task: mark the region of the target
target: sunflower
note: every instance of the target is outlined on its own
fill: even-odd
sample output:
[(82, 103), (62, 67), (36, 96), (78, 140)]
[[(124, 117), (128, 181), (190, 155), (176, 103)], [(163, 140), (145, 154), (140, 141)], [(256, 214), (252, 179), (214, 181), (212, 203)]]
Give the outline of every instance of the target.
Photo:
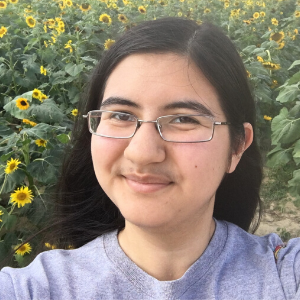
[[(0, 210), (0, 216), (4, 214), (2, 210)], [(2, 219), (0, 219), (0, 222), (2, 222)]]
[(119, 14), (118, 16), (118, 20), (122, 22), (122, 23), (126, 23), (128, 21), (127, 17), (123, 14)]
[(279, 64), (277, 64), (270, 62), (264, 62), (262, 63), (265, 68), (271, 70), (279, 70), (281, 68)]
[(40, 147), (46, 147), (47, 141), (47, 140), (42, 139), (39, 139), (35, 140), (36, 145)]
[(3, 26), (0, 28), (0, 38), (2, 38), (7, 32), (7, 28)]
[(73, 116), (77, 116), (78, 114), (78, 109), (76, 108), (72, 110), (71, 113)]
[(147, 13), (146, 12), (146, 8), (143, 6), (139, 6), (138, 9), (139, 12), (143, 14)]
[(208, 8), (207, 7), (204, 11), (205, 14), (210, 13), (212, 11)]
[(267, 14), (263, 11), (261, 11), (260, 14), (261, 17), (265, 17), (266, 15)]
[(9, 161), (7, 161), (7, 164), (5, 169), (5, 173), (8, 174), (12, 173), (16, 170), (18, 169), (18, 165), (22, 162), (17, 159), (10, 158), (12, 159)]
[(296, 34), (299, 34), (298, 29), (294, 29), (294, 33)]
[(296, 18), (300, 17), (300, 11), (295, 11), (295, 16)]
[(243, 20), (244, 23), (248, 25), (252, 24), (251, 23), (251, 21), (249, 20)]
[(34, 122), (27, 119), (23, 119), (22, 122), (26, 124), (31, 125), (33, 127), (37, 125), (38, 124)]
[(19, 0), (9, 0), (9, 2), (13, 4), (17, 4)]
[(230, 3), (228, 2), (224, 2), (224, 7), (227, 8), (229, 7)]
[(115, 42), (115, 40), (107, 39), (104, 44), (105, 49), (108, 50)]
[(260, 14), (257, 12), (256, 11), (253, 15), (254, 20), (255, 19), (259, 18)]
[(271, 21), (272, 24), (276, 26), (278, 25), (278, 20), (276, 18), (272, 18)]
[(4, 1), (0, 1), (0, 9), (5, 9), (7, 7), (7, 3)]
[(40, 90), (36, 89), (34, 89), (32, 95), (32, 97), (37, 99), (40, 100), (42, 93)]
[(265, 115), (264, 114), (264, 119), (268, 121), (271, 121), (272, 119), (272, 117)]
[(26, 22), (28, 26), (32, 28), (35, 27), (36, 23), (36, 21), (33, 17), (29, 16), (30, 17), (26, 17)]
[(20, 255), (23, 256), (27, 253), (30, 253), (32, 249), (29, 243), (24, 243), (26, 244), (22, 244), (21, 246), (19, 245), (15, 247), (16, 251), (15, 252)]
[(24, 110), (28, 109), (30, 105), (29, 104), (26, 98), (18, 98), (16, 101), (16, 105), (19, 109)]
[(42, 93), (42, 94), (39, 100), (42, 102), (44, 101), (42, 100), (48, 99), (48, 96)]
[(263, 62), (264, 61), (262, 57), (261, 56), (257, 56), (257, 60), (260, 62)]
[(73, 4), (71, 0), (68, 0), (65, 2), (68, 7), (71, 7)]
[(279, 50), (281, 49), (285, 46), (285, 42), (284, 41), (279, 43), (279, 47), (275, 48)]
[(32, 191), (26, 186), (24, 187), (18, 188), (18, 189), (13, 192), (15, 193), (11, 193), (11, 202), (14, 204), (18, 204), (18, 208), (23, 207), (25, 204), (30, 203), (32, 202), (33, 194), (32, 196)]
[(251, 77), (251, 73), (247, 70), (246, 69), (247, 77), (250, 78)]
[(283, 31), (279, 31), (281, 32), (274, 33), (270, 35), (270, 40), (272, 40), (278, 43), (280, 43), (283, 39), (285, 35)]
[(48, 248), (52, 249), (56, 249), (57, 248), (56, 245), (48, 243), (45, 243), (45, 246)]
[(44, 75), (45, 77), (47, 73), (47, 71), (42, 65), (40, 68), (40, 73)]
[(84, 12), (89, 11), (91, 8), (90, 4), (86, 3), (83, 4), (78, 7)]
[(100, 21), (104, 23), (107, 23), (109, 26), (112, 22), (112, 21), (111, 17), (107, 14), (101, 14), (99, 18), (99, 22)]

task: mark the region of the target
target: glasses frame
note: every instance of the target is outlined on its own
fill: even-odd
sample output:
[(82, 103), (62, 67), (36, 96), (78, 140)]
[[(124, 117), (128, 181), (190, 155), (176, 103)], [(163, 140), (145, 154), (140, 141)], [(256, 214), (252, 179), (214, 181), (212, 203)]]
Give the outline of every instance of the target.
[[(208, 115), (202, 114), (185, 114), (167, 115), (158, 117), (156, 120), (150, 121), (141, 120), (134, 116), (136, 120), (136, 127), (132, 135), (131, 135), (127, 137), (114, 137), (96, 133), (92, 131), (90, 119), (91, 113), (96, 112), (102, 113), (103, 112), (110, 112), (117, 113), (130, 114), (128, 113), (121, 112), (117, 111), (99, 110), (91, 110), (93, 111), (89, 111), (86, 115), (82, 115), (82, 117), (87, 119), (88, 120), (88, 124), (89, 132), (94, 135), (104, 137), (118, 139), (128, 139), (133, 137), (142, 124), (143, 123), (156, 123), (156, 127), (158, 131), (160, 136), (163, 140), (167, 142), (182, 143), (198, 143), (211, 141), (213, 138), (215, 129), (215, 125), (231, 125), (231, 123), (229, 122), (222, 122), (216, 121), (215, 122), (214, 117)], [(164, 138), (161, 132), (161, 127), (163, 127), (159, 124), (159, 120), (165, 117), (169, 117), (171, 116), (203, 116), (210, 119), (211, 120), (213, 125), (212, 129), (212, 133), (210, 138), (206, 140), (196, 141), (178, 141), (168, 140)]]

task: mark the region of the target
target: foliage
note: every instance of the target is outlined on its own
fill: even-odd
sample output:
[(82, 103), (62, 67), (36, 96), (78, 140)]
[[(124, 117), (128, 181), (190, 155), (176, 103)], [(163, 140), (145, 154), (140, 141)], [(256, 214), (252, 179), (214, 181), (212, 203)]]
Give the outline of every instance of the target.
[[(110, 47), (119, 35), (141, 21), (159, 18), (165, 16), (175, 16), (192, 19), (198, 22), (209, 21), (222, 27), (224, 31), (235, 43), (246, 66), (257, 104), (258, 135), (262, 149), (268, 151), (270, 147), (270, 119), (280, 113), (272, 122), (272, 138), (275, 148), (269, 155), (271, 165), (277, 161), (276, 155), (286, 162), (293, 160), (298, 167), (299, 161), (299, 104), (296, 100), (299, 95), (299, 72), (292, 73), (289, 68), (299, 54), (300, 44), (299, 39), (300, 3), (293, 0), (282, 1), (278, 0), (204, 0), (92, 0), (85, 2), (78, 0), (5, 0), (0, 8), (0, 107), (3, 107), (0, 114), (0, 260), (42, 227), (45, 219), (51, 212), (50, 197), (58, 176), (64, 149), (68, 143), (74, 119), (80, 116), (77, 105), (85, 85), (86, 76), (94, 66), (104, 51)], [(16, 265), (23, 266), (31, 261), (31, 251), (22, 251), (15, 255)], [(295, 169), (294, 176), (289, 185), (299, 194), (299, 185), (300, 171)], [(13, 196), (21, 203), (26, 199), (23, 206), (11, 201)], [(24, 193), (15, 194), (18, 188), (23, 188)], [(291, 70), (298, 70), (297, 61)], [(33, 249), (37, 245), (27, 245)], [(14, 161), (21, 162), (13, 165)]]

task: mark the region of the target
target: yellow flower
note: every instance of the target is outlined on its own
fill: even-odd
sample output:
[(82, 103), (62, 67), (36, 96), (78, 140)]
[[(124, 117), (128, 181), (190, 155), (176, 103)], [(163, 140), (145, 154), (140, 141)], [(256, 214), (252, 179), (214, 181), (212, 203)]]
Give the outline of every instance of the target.
[(272, 24), (276, 26), (278, 25), (278, 20), (276, 18), (272, 18), (271, 21)]
[(72, 41), (73, 40), (69, 40), (65, 45), (64, 49), (65, 47), (65, 49), (69, 49), (69, 52), (72, 53), (73, 51), (73, 49), (71, 45)]
[[(0, 216), (4, 214), (2, 210), (0, 210)], [(0, 219), (0, 222), (2, 222), (2, 219)]]
[(266, 13), (263, 11), (261, 11), (260, 14), (261, 17), (265, 17)]
[(7, 3), (4, 1), (0, 1), (0, 9), (5, 9), (7, 7)]
[[(300, 33), (298, 31), (298, 29), (294, 29), (294, 33), (296, 34)], [(1, 30), (1, 29), (0, 28), (0, 30)]]
[(27, 119), (23, 119), (22, 122), (26, 124), (31, 125), (33, 127), (37, 125), (38, 124), (34, 122)]
[(128, 21), (127, 17), (123, 14), (119, 14), (118, 16), (118, 20), (122, 22), (122, 23), (126, 23)]
[(182, 15), (182, 12), (178, 12), (178, 16), (181, 17), (182, 17), (183, 13)]
[(16, 101), (16, 105), (19, 109), (23, 110), (27, 110), (29, 107), (30, 106), (26, 98), (18, 98)]
[(210, 13), (212, 11), (208, 8), (207, 7), (204, 11), (205, 14)]
[(84, 12), (89, 11), (91, 8), (90, 4), (86, 3), (83, 4), (78, 7)]
[(18, 189), (13, 192), (15, 193), (11, 193), (11, 202), (18, 205), (18, 208), (23, 207), (25, 204), (30, 203), (32, 202), (33, 194), (32, 196), (32, 191), (26, 186), (24, 187), (18, 188)]
[(55, 24), (55, 20), (53, 19), (48, 19), (45, 23), (47, 24), (49, 28), (54, 28)]
[(285, 42), (284, 41), (280, 43), (279, 42), (279, 47), (275, 49), (279, 49), (279, 50), (283, 48), (285, 46)]
[(248, 25), (252, 24), (251, 23), (251, 21), (249, 20), (243, 20), (244, 23)]
[(18, 3), (18, 0), (8, 0), (11, 2), (9, 3), (16, 4)]
[(54, 44), (56, 42), (56, 38), (53, 36), (51, 36), (51, 38)]
[(42, 100), (48, 99), (48, 96), (42, 93), (39, 100), (42, 102), (44, 101)]
[(52, 249), (56, 249), (57, 248), (56, 245), (53, 245), (49, 243), (45, 243), (45, 246), (48, 248)]
[(259, 19), (260, 14), (257, 12), (256, 11), (253, 15), (253, 18), (257, 19), (258, 17)]
[(265, 115), (264, 114), (264, 119), (268, 121), (271, 121), (272, 119), (272, 117)]
[(36, 145), (40, 147), (46, 147), (47, 141), (43, 139), (38, 139), (36, 140), (35, 141)]
[(0, 28), (0, 38), (2, 38), (7, 32), (7, 28), (3, 26)]
[(296, 18), (300, 17), (300, 11), (295, 11), (295, 16)]
[[(129, 1), (127, 0), (123, 0), (123, 2), (125, 6), (129, 4)], [(102, 1), (103, 0), (101, 0), (101, 1)]]
[(73, 4), (71, 0), (68, 0), (65, 2), (68, 7), (71, 7)]
[(77, 109), (73, 109), (71, 112), (71, 113), (73, 116), (77, 116), (78, 114), (78, 109), (76, 108)]
[(230, 4), (228, 3), (230, 2), (225, 2), (224, 5), (225, 8), (228, 8)]
[(139, 12), (143, 14), (147, 13), (146, 12), (146, 8), (143, 6), (139, 6), (138, 9)]
[(99, 18), (99, 22), (100, 21), (104, 23), (108, 23), (106, 24), (110, 25), (112, 21), (111, 17), (107, 14), (101, 14)]
[(278, 81), (274, 79), (272, 82), (271, 88), (274, 88), (278, 85)]
[(30, 17), (26, 17), (26, 22), (28, 26), (32, 28), (35, 27), (36, 23), (36, 21), (33, 17), (29, 16)]
[(45, 77), (47, 73), (47, 71), (42, 65), (40, 68), (40, 73), (44, 75)]
[(32, 95), (32, 97), (37, 99), (40, 100), (42, 93), (40, 90), (36, 89), (34, 89)]
[(26, 243), (24, 244), (19, 248), (20, 245), (19, 245), (14, 248), (18, 250), (14, 251), (17, 252), (15, 253), (23, 256), (27, 253), (30, 253), (32, 249), (29, 243)]
[(274, 33), (270, 35), (270, 40), (277, 41), (275, 42), (280, 43), (284, 37), (285, 35), (283, 31), (279, 31), (281, 32)]
[(18, 169), (18, 165), (22, 162), (17, 159), (10, 158), (12, 159), (9, 161), (7, 161), (7, 164), (5, 169), (5, 173), (8, 174), (12, 173), (16, 170)]
[(262, 57), (261, 56), (257, 56), (257, 60), (260, 62), (263, 62), (264, 61)]
[(115, 40), (109, 39), (107, 39), (104, 44), (104, 46), (106, 50), (110, 48), (115, 42)]
[(279, 70), (281, 68), (279, 64), (277, 64), (270, 62), (264, 62), (262, 63), (265, 68), (271, 70)]
[(251, 77), (251, 73), (247, 70), (246, 69), (247, 77), (250, 78)]

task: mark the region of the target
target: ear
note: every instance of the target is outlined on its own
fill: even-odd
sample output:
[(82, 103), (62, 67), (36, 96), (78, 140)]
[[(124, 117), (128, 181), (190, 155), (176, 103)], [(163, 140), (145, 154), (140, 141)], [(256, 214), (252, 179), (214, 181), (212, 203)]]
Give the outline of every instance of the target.
[(229, 166), (227, 174), (228, 173), (232, 173), (236, 168), (244, 152), (251, 144), (253, 140), (253, 128), (251, 124), (249, 123), (243, 123), (245, 135), (245, 137), (244, 141), (240, 146), (237, 152), (232, 154), (230, 166)]

